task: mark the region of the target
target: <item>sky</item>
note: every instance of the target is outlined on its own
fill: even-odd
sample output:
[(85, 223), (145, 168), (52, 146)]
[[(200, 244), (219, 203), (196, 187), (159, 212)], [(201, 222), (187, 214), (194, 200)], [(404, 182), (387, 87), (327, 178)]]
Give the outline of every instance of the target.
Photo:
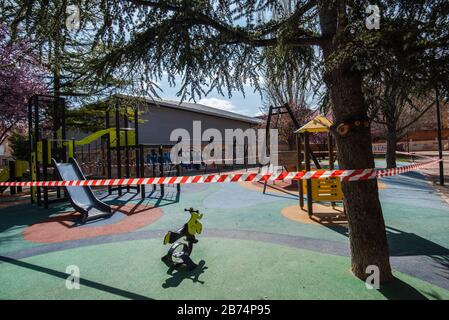
[[(261, 109), (263, 105), (262, 99), (259, 92), (254, 92), (254, 88), (248, 85), (244, 85), (245, 96), (240, 92), (232, 92), (232, 96), (228, 97), (225, 87), (223, 91), (227, 94), (224, 96), (215, 91), (211, 92), (209, 95), (198, 100), (195, 102), (212, 107), (245, 115), (254, 117), (262, 114)], [(164, 91), (159, 94), (162, 99), (179, 101), (181, 98), (176, 96), (176, 92), (180, 90), (180, 77), (176, 76), (176, 87), (170, 87), (170, 85), (166, 78), (164, 78), (160, 81), (157, 82), (158, 86)], [(244, 25), (246, 21), (242, 18), (233, 22), (239, 25)], [(268, 10), (266, 18), (270, 18), (270, 13)], [(194, 102), (193, 100), (188, 102)]]
[[(261, 96), (258, 92), (254, 92), (254, 88), (248, 85), (244, 85), (245, 92), (245, 96), (240, 92), (233, 92), (232, 97), (224, 96), (215, 91), (211, 92), (209, 95), (198, 100), (195, 102), (205, 105), (216, 108), (241, 114), (249, 116), (256, 116), (261, 114), (260, 109), (262, 106), (262, 101)], [(156, 83), (163, 91), (159, 93), (160, 99), (180, 101), (180, 97), (177, 97), (176, 94), (179, 90), (181, 86), (179, 81), (176, 81), (176, 86), (172, 88), (165, 77)]]

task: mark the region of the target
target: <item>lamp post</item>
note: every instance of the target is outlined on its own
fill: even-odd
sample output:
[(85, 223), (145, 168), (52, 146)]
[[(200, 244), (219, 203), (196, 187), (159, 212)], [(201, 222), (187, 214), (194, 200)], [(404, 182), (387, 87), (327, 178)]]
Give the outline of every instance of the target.
[(439, 177), (440, 185), (443, 186), (444, 184), (444, 177), (443, 158), (443, 154), (442, 137), (440, 108), (439, 97), (438, 88), (435, 89), (436, 106), (437, 126), (438, 142), (439, 160), (440, 158), (439, 167)]

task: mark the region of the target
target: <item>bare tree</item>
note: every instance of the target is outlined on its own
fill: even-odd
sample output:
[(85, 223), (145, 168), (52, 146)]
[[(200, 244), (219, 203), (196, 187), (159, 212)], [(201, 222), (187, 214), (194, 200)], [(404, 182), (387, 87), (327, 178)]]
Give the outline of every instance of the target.
[(384, 128), (387, 143), (386, 158), (387, 168), (392, 168), (396, 167), (396, 149), (397, 143), (406, 133), (408, 128), (419, 120), (430, 108), (434, 106), (434, 98), (429, 95), (415, 95), (406, 87), (399, 87), (386, 83), (371, 91), (371, 98), (372, 116), (373, 120)]
[[(281, 52), (271, 48), (264, 50), (266, 65), (264, 69), (264, 78), (262, 91), (263, 95), (264, 106), (261, 110), (264, 115), (267, 115), (269, 106), (280, 106), (288, 104), (299, 123), (305, 123), (310, 117), (313, 112), (307, 101), (310, 100), (317, 82), (313, 80), (318, 76), (317, 58), (312, 48), (296, 48)], [(274, 120), (271, 125), (278, 128), (280, 141), (288, 144), (291, 151), (295, 147), (295, 142), (294, 131), (295, 127), (293, 122), (287, 114), (283, 114)]]

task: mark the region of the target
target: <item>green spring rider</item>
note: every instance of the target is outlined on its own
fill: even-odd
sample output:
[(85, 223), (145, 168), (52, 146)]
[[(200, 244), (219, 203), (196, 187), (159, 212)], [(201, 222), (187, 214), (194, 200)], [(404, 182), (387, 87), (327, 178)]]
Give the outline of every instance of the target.
[[(198, 266), (191, 260), (190, 255), (193, 249), (193, 245), (199, 241), (195, 238), (195, 234), (201, 234), (202, 230), (202, 225), (199, 220), (204, 216), (197, 211), (192, 208), (183, 210), (189, 212), (191, 216), (187, 223), (184, 224), (182, 228), (175, 232), (173, 231), (168, 231), (164, 238), (163, 245), (172, 244), (167, 254), (160, 259), (170, 268), (184, 268), (190, 271)], [(185, 238), (180, 241), (177, 241), (182, 238)]]

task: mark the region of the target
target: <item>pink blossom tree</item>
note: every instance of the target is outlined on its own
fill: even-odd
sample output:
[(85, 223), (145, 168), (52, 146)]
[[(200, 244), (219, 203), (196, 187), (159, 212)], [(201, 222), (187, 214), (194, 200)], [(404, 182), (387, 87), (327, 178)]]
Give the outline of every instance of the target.
[(28, 98), (35, 94), (44, 93), (46, 90), (46, 85), (43, 79), (46, 73), (46, 71), (30, 53), (29, 45), (23, 41), (19, 42), (10, 42), (10, 35), (8, 27), (4, 25), (0, 25), (0, 145), (7, 139), (10, 132), (13, 129), (24, 127), (27, 117), (27, 104)]

